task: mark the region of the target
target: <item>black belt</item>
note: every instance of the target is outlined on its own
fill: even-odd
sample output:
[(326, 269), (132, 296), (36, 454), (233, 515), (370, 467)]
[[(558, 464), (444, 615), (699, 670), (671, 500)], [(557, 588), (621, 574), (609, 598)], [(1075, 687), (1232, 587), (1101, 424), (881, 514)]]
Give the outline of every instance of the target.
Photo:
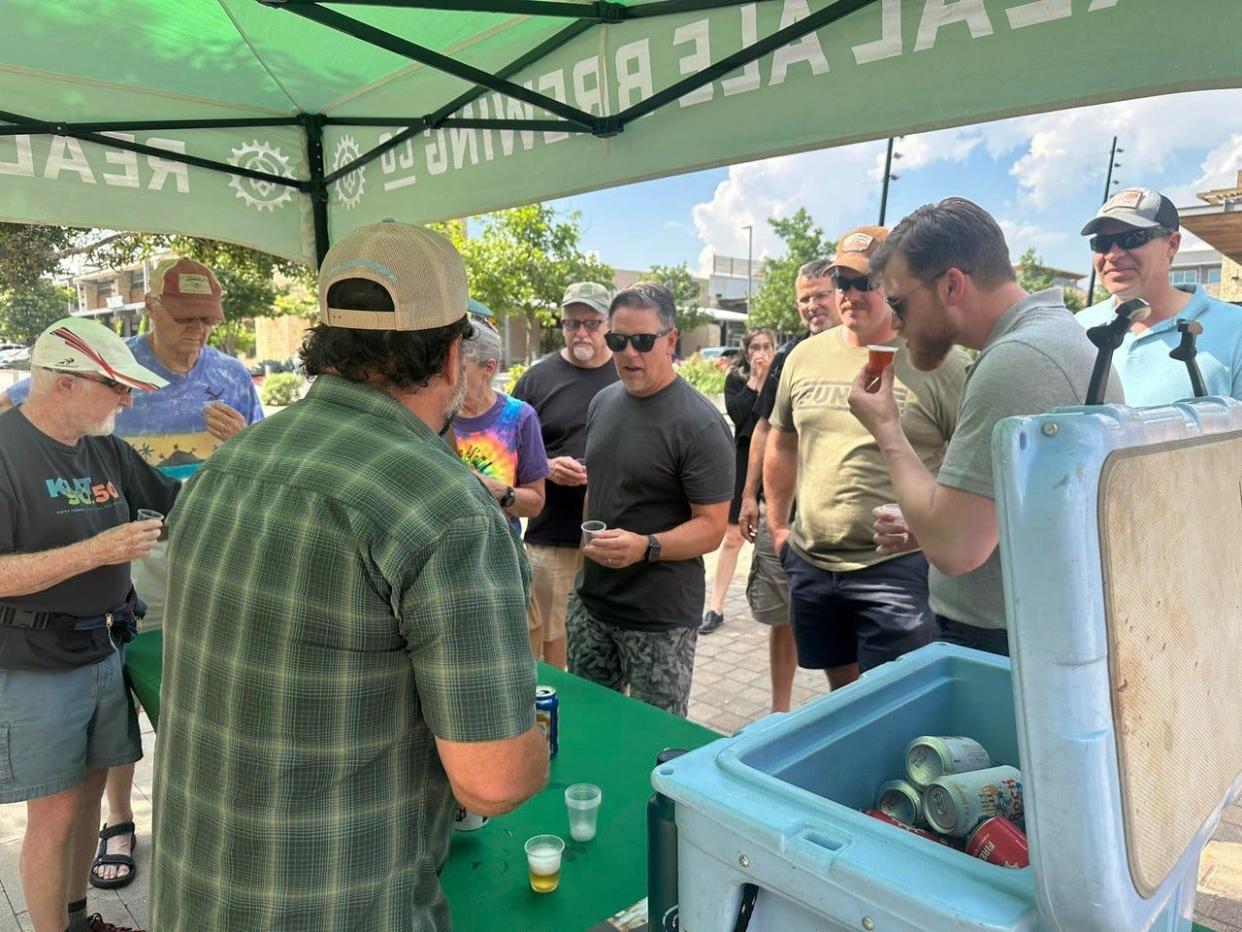
[(69, 627), (80, 630), (110, 625), (111, 620), (125, 611), (129, 611), (129, 603), (127, 602), (101, 615), (84, 617), (54, 612), (39, 612), (7, 606), (0, 607), (0, 626), (7, 626), (25, 628), (31, 630), (43, 630), (53, 626), (60, 627)]

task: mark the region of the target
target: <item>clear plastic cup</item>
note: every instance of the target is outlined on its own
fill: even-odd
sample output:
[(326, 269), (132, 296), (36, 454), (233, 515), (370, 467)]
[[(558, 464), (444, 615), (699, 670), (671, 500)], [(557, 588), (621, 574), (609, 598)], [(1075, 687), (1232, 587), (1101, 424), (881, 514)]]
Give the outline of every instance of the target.
[(165, 514), (151, 509), (141, 508), (136, 511), (136, 520), (140, 521), (151, 520), (158, 520), (162, 522), (165, 520)]
[(554, 835), (539, 835), (531, 838), (524, 844), (528, 862), (529, 880), (532, 890), (538, 893), (549, 893), (555, 891), (559, 885), (562, 852), (565, 846), (563, 839)]
[(565, 801), (568, 813), (571, 838), (576, 841), (591, 841), (595, 836), (599, 809), (602, 802), (602, 790), (596, 785), (583, 783), (572, 785), (565, 790)]
[(582, 533), (582, 540), (583, 546), (589, 545), (594, 534), (607, 529), (607, 525), (604, 522), (596, 520), (591, 520), (582, 523), (581, 527)]

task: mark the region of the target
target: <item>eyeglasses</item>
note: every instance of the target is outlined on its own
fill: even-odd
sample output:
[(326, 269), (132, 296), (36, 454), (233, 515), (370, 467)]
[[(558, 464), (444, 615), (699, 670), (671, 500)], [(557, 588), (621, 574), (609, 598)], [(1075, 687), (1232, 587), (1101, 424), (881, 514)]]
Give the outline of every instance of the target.
[(843, 293), (853, 289), (865, 294), (880, 286), (875, 282), (869, 276), (851, 277), (833, 273), (832, 280), (837, 290)]
[(1115, 234), (1097, 234), (1091, 237), (1089, 241), (1090, 250), (1098, 254), (1104, 254), (1110, 251), (1114, 244), (1125, 250), (1131, 250), (1138, 249), (1152, 240), (1170, 235), (1170, 232), (1162, 227), (1137, 229)]
[(609, 349), (614, 352), (623, 352), (628, 344), (632, 344), (636, 352), (645, 353), (649, 352), (653, 349), (657, 339), (671, 332), (674, 328), (670, 327), (657, 333), (623, 334), (615, 332), (609, 332), (605, 334), (605, 341)]
[(583, 320), (564, 318), (561, 322), (560, 326), (565, 331), (571, 333), (575, 332), (580, 329), (593, 333), (597, 332), (604, 322), (604, 319), (597, 319)]
[(56, 370), (83, 380), (94, 382), (107, 388), (119, 396), (127, 396), (131, 394), (133, 390), (131, 386), (106, 377), (90, 374), (71, 372), (64, 370)]
[(902, 296), (887, 295), (886, 299), (892, 313), (900, 320), (904, 321), (906, 312), (905, 304), (909, 297), (921, 289), (928, 287), (938, 279), (948, 272), (950, 268), (946, 268), (926, 280), (921, 280), (917, 286)]

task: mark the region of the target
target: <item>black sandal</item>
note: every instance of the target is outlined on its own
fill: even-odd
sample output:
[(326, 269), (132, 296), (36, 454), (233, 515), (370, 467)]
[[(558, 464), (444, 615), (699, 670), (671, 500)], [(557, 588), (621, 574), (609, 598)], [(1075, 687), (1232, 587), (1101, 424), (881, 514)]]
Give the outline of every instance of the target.
[[(91, 885), (100, 889), (114, 889), (126, 886), (133, 881), (136, 874), (136, 865), (132, 855), (137, 843), (136, 829), (133, 821), (128, 821), (109, 826), (105, 825), (99, 833), (100, 841), (96, 856), (93, 861), (88, 879)], [(124, 834), (131, 835), (130, 854), (107, 854), (107, 843), (109, 839)], [(95, 873), (98, 868), (106, 865), (124, 866), (129, 869), (127, 874), (110, 879), (102, 879)]]

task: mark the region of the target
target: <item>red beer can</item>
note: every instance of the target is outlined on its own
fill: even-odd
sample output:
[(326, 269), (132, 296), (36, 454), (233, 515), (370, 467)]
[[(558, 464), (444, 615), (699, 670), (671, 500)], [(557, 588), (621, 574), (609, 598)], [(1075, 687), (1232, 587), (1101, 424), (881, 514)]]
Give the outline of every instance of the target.
[(986, 820), (976, 829), (967, 842), (965, 850), (967, 854), (993, 864), (1009, 868), (1023, 868), (1029, 866), (1029, 852), (1027, 838), (1015, 825), (1005, 818), (997, 816)]
[(949, 841), (931, 832), (908, 825), (880, 810), (874, 809), (863, 810), (864, 814), (905, 831), (933, 841), (948, 847), (953, 847)]

